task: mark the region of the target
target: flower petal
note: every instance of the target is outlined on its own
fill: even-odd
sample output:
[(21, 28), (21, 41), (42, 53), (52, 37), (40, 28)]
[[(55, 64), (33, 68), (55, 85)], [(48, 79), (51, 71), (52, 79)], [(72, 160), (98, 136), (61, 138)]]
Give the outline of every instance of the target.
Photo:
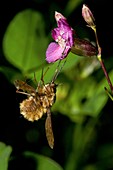
[(52, 36), (55, 41), (62, 47), (60, 48), (65, 48), (63, 47), (67, 48), (67, 47), (71, 49), (71, 48), (74, 44), (74, 36), (75, 32), (74, 31), (70, 26), (68, 23), (66, 18), (61, 14), (55, 11), (55, 18), (57, 22), (57, 26), (59, 27), (53, 29), (52, 32)]
[(58, 60), (62, 60), (67, 57), (68, 54), (71, 50), (71, 48), (74, 44), (74, 36), (75, 32), (74, 31), (70, 26), (68, 23), (66, 18), (61, 14), (57, 12), (55, 12), (55, 17), (57, 24), (57, 28), (55, 28), (53, 29), (51, 35), (52, 33), (52, 37), (56, 42), (57, 43), (53, 42), (55, 43), (50, 43), (46, 52), (46, 61), (49, 63), (54, 62)]
[(56, 11), (55, 12), (55, 18), (58, 23), (59, 19), (65, 19), (66, 21), (66, 18), (60, 13)]
[(65, 56), (64, 55), (62, 59), (63, 50), (64, 51), (57, 43), (53, 42), (51, 43), (50, 43), (46, 51), (46, 60), (49, 64), (50, 63), (54, 62), (58, 60), (62, 60)]

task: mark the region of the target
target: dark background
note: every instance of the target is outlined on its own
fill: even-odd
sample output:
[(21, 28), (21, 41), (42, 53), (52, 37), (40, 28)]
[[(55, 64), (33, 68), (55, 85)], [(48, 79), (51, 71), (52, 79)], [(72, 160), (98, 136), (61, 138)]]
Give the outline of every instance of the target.
[[(22, 99), (22, 95), (16, 94), (16, 90), (13, 84), (8, 81), (3, 73), (0, 73), (0, 141), (12, 146), (13, 148), (12, 156), (14, 157), (13, 161), (10, 161), (9, 166), (9, 170), (14, 170), (17, 164), (16, 170), (22, 169), (21, 168), (20, 164), (25, 164), (26, 169), (31, 169), (30, 165), (26, 166), (26, 161), (29, 162), (29, 160), (27, 160), (21, 155), (23, 151), (28, 150), (38, 153), (50, 155), (53, 160), (57, 161), (63, 168), (67, 158), (69, 148), (68, 148), (62, 144), (66, 127), (70, 127), (69, 132), (70, 138), (68, 138), (68, 143), (72, 143), (71, 138), (73, 131), (74, 124), (65, 116), (59, 113), (54, 114), (53, 120), (53, 124), (56, 138), (56, 148), (52, 152), (48, 147), (45, 135), (44, 127), (45, 117), (33, 124), (29, 122), (20, 116), (19, 109), (19, 103)], [(86, 24), (82, 17), (81, 12), (83, 2), (88, 5), (92, 11), (95, 17), (97, 28), (97, 32), (99, 39), (100, 44), (102, 48), (102, 55), (103, 59), (107, 62), (108, 69), (112, 69), (111, 68), (113, 64), (109, 65), (109, 61), (113, 56), (113, 12), (112, 1), (108, 0), (85, 0), (69, 15), (68, 19), (71, 25), (77, 29), (79, 35), (79, 31), (78, 27), (88, 30), (89, 28), (86, 27)], [(2, 1), (0, 2), (0, 66), (9, 66), (14, 68), (5, 58), (3, 54), (2, 47), (2, 40), (6, 29), (9, 23), (16, 14), (20, 11), (27, 8), (32, 8), (37, 10), (41, 12), (44, 16), (46, 23), (46, 29), (47, 35), (53, 27), (50, 21), (49, 23), (51, 10), (56, 11), (54, 10), (64, 11), (66, 4), (66, 0), (56, 0), (52, 1), (40, 0), (18, 0)], [(91, 154), (87, 161), (89, 163), (97, 161), (95, 155), (96, 155), (95, 151), (101, 144), (109, 142), (113, 142), (113, 137), (111, 133), (113, 130), (113, 105), (111, 100), (109, 98), (108, 102), (103, 110), (103, 114), (100, 118), (100, 122), (96, 127), (98, 137), (96, 143), (93, 147), (93, 154)], [(35, 139), (30, 140), (29, 136), (30, 136), (31, 128)], [(94, 39), (94, 35), (90, 31), (91, 39)], [(112, 110), (109, 114), (105, 114), (108, 109)], [(46, 152), (41, 148), (46, 148), (47, 152)], [(59, 149), (60, 151), (60, 158), (59, 155)], [(86, 120), (89, 118), (87, 116)]]

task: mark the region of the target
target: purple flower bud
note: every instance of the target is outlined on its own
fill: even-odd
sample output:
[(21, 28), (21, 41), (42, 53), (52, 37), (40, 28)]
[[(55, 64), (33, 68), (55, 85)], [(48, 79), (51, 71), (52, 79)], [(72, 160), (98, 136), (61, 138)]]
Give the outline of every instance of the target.
[(83, 3), (82, 11), (82, 15), (84, 19), (90, 27), (95, 27), (94, 21), (95, 21), (94, 17), (90, 9), (84, 4)]
[(97, 50), (95, 46), (89, 42), (89, 41), (77, 38), (74, 39), (74, 44), (72, 48), (71, 47), (71, 52), (77, 55), (82, 56), (89, 57), (97, 55)]

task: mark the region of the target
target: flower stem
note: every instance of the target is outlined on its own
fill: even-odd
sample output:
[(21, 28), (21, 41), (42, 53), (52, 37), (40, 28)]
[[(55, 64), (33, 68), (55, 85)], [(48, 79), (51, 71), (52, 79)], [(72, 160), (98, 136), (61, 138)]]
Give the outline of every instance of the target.
[(98, 50), (98, 53), (97, 58), (99, 61), (105, 76), (110, 87), (112, 95), (113, 93), (113, 86), (108, 74), (104, 63), (101, 57), (101, 47), (100, 47), (98, 39), (96, 30), (96, 26), (94, 26), (90, 28), (94, 29), (93, 30), (95, 34), (96, 42)]
[(113, 86), (110, 79), (108, 74), (106, 70), (106, 68), (103, 61), (100, 56), (99, 54), (97, 57), (100, 62), (102, 68), (106, 78), (110, 87), (112, 93), (113, 95)]

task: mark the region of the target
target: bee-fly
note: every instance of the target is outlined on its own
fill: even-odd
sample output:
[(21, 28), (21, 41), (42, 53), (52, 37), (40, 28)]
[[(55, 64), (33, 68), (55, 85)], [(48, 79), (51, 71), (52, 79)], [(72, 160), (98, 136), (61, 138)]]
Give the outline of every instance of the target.
[(58, 68), (60, 64), (59, 62), (59, 65), (58, 65), (54, 75), (53, 78), (50, 83), (44, 84), (44, 80), (43, 79), (44, 75), (42, 74), (41, 80), (38, 84), (38, 85), (36, 89), (29, 85), (25, 82), (20, 80), (15, 80), (14, 84), (17, 89), (16, 91), (17, 93), (21, 93), (27, 95), (27, 99), (23, 100), (20, 104), (20, 113), (28, 120), (33, 122), (34, 121), (40, 119), (44, 114), (48, 114), (47, 115), (45, 123), (45, 127), (46, 135), (49, 146), (53, 149), (54, 145), (54, 137), (52, 128), (51, 113), (51, 108), (54, 103), (56, 99), (56, 92), (57, 84), (55, 84), (55, 81), (59, 73), (63, 67), (64, 66), (64, 62), (61, 68), (59, 70)]

